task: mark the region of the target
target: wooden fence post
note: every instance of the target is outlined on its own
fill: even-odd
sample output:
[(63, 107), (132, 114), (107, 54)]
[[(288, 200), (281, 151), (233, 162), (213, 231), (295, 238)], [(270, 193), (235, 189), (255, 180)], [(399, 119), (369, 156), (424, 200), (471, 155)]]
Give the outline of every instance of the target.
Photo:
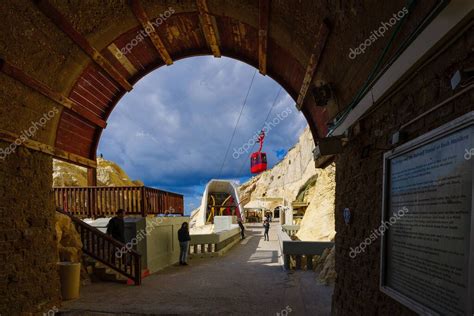
[(142, 217), (146, 217), (148, 212), (147, 206), (148, 207), (146, 192), (146, 189), (143, 185), (140, 190), (141, 194), (141, 201), (140, 199), (141, 206), (140, 204), (141, 209)]

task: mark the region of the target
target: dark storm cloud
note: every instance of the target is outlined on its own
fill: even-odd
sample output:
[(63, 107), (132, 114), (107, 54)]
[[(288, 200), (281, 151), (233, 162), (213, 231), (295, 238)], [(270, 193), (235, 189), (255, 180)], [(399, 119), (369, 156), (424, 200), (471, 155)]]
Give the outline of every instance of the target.
[[(179, 192), (185, 194), (188, 208), (192, 208), (189, 203), (199, 204), (198, 198), (204, 183), (209, 179), (218, 177), (225, 153), (244, 99), (254, 73), (254, 68), (229, 58), (196, 57), (176, 62), (173, 66), (161, 68), (142, 79), (120, 102), (110, 117), (107, 129), (103, 133), (98, 152), (104, 154), (104, 158), (112, 160), (120, 164), (133, 179), (141, 179), (147, 185)], [(241, 155), (236, 160), (234, 152), (243, 146), (247, 148), (253, 135), (259, 132), (280, 86), (270, 78), (257, 73), (220, 178), (245, 178), (250, 176), (249, 170), (248, 153)], [(276, 157), (278, 153), (293, 146), (307, 122), (294, 106), (294, 102), (283, 89), (268, 121), (278, 122), (270, 131), (265, 141), (264, 150), (267, 154), (270, 166), (274, 165), (282, 157)], [(287, 116), (283, 117), (282, 112), (286, 112)]]

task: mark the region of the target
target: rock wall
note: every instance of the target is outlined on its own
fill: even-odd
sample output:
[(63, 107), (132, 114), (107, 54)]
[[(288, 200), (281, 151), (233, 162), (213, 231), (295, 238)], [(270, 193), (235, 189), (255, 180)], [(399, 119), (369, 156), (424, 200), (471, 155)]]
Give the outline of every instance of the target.
[(63, 261), (72, 262), (81, 262), (82, 248), (82, 243), (81, 238), (69, 216), (56, 212), (55, 218), (56, 222), (55, 225), (56, 237), (58, 253), (58, 261), (65, 262)]
[(316, 171), (317, 179), (315, 185), (310, 188), (305, 194), (304, 201), (309, 203), (305, 214), (300, 224), (300, 229), (297, 234), (297, 237), (301, 240), (305, 240), (309, 241), (316, 240), (330, 241), (334, 239), (335, 233), (335, 217), (334, 213), (335, 203), (335, 166), (330, 164), (326, 169)]
[(317, 172), (314, 164), (312, 152), (315, 145), (309, 128), (307, 127), (300, 136), (298, 141), (294, 147), (290, 149), (284, 159), (277, 164), (272, 168), (252, 178), (247, 182), (241, 185), (239, 189), (241, 201), (249, 201), (254, 198), (261, 197), (282, 197), (290, 202), (294, 200), (299, 191), (300, 187), (311, 177)]
[[(115, 163), (111, 161), (100, 158), (97, 158), (97, 186), (138, 186), (143, 185), (143, 181), (135, 180), (132, 181), (122, 168)], [(72, 164), (57, 160), (53, 160), (53, 186), (87, 186), (87, 169)]]
[[(381, 220), (383, 180), (383, 154), (391, 148), (390, 137), (402, 125), (454, 95), (450, 85), (450, 78), (457, 69), (465, 69), (473, 66), (472, 51), (474, 44), (474, 27), (471, 26), (459, 39), (437, 57), (424, 66), (411, 78), (406, 79), (403, 86), (360, 121), (360, 134), (353, 136), (336, 161), (337, 170), (336, 175), (337, 184), (336, 193), (336, 266), (337, 278), (333, 298), (333, 315), (416, 315), (412, 311), (381, 292), (379, 288), (380, 258), (380, 239), (373, 243), (361, 254), (352, 259), (349, 255), (351, 247), (356, 247), (369, 236), (371, 231), (379, 227)], [(410, 125), (406, 130), (409, 141), (466, 113), (474, 110), (474, 91), (470, 90)], [(350, 226), (344, 223), (342, 211), (345, 207), (350, 207), (354, 214)]]
[[(0, 215), (2, 219), (0, 225), (0, 315), (21, 315), (46, 311), (59, 305), (59, 278), (56, 266), (57, 258), (57, 251), (54, 226), (55, 220), (55, 211), (51, 187), (52, 159), (46, 155), (19, 147), (16, 152), (7, 156), (4, 160), (0, 160)], [(0, 148), (5, 148), (8, 144), (0, 141)]]
[(310, 131), (307, 127), (301, 135), (297, 143), (287, 154), (283, 160), (272, 168), (254, 177), (239, 187), (240, 197), (244, 202), (261, 197), (284, 197), (289, 204), (296, 199), (298, 195), (302, 197), (302, 201), (308, 202), (309, 204), (297, 235), (302, 240), (332, 240), (335, 233), (334, 215), (335, 179), (335, 166), (331, 165), (324, 169), (316, 169), (312, 152), (315, 145)]
[(330, 284), (334, 284), (337, 277), (337, 274), (335, 270), (335, 246), (329, 249), (325, 249), (320, 258), (317, 261), (315, 267), (315, 271), (319, 273), (317, 280), (321, 283), (326, 285)]

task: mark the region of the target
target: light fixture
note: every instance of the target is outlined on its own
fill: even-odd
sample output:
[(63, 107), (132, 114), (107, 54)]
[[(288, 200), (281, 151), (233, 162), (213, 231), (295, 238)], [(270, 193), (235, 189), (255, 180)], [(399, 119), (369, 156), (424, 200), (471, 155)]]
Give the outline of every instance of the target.
[(458, 69), (451, 78), (451, 86), (452, 90), (454, 90), (459, 87), (465, 87), (468, 81), (472, 80), (474, 77), (474, 67), (472, 68), (462, 69), (460, 70)]
[(321, 84), (313, 86), (312, 90), (311, 91), (313, 97), (316, 104), (316, 106), (323, 107), (327, 106), (331, 103), (329, 102), (334, 99), (333, 91), (332, 86), (328, 83), (321, 83)]
[(401, 142), (403, 142), (405, 141), (407, 137), (407, 133), (402, 131), (398, 131), (394, 133), (391, 138), (391, 145), (395, 145)]

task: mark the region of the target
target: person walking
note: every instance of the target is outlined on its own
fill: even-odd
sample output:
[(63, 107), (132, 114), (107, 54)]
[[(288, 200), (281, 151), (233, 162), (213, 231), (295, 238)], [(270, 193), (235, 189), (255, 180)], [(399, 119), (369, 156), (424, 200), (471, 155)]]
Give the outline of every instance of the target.
[(238, 222), (238, 224), (241, 230), (241, 239), (244, 239), (245, 237), (245, 233), (244, 235), (245, 228), (243, 224), (241, 219), (239, 217)]
[(184, 222), (181, 227), (178, 231), (178, 238), (180, 245), (180, 265), (188, 265), (187, 262), (188, 253), (190, 240), (191, 240), (189, 232), (189, 227), (187, 222)]
[(264, 240), (269, 241), (269, 235), (268, 235), (270, 227), (270, 224), (268, 220), (267, 219), (264, 223)]

